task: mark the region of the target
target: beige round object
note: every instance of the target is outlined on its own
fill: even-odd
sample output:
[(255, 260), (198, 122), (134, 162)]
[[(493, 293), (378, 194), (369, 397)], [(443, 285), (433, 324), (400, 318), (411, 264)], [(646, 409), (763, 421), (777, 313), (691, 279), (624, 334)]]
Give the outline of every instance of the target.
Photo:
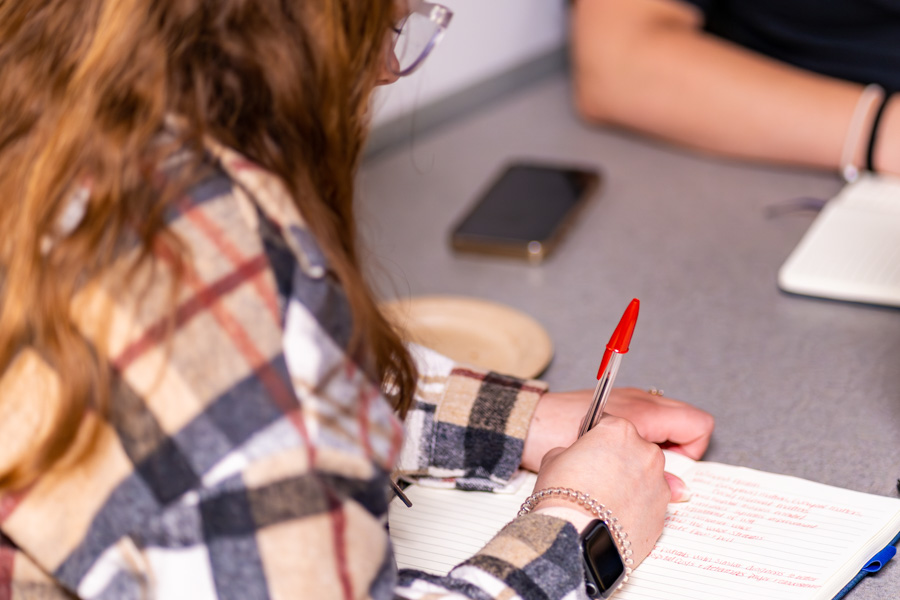
[(433, 349), (459, 362), (522, 378), (533, 378), (542, 373), (552, 358), (553, 348), (551, 340), (545, 329), (531, 317), (522, 312), (501, 304), (473, 298), (450, 296), (422, 296), (409, 299), (393, 301), (382, 305), (383, 312), (405, 339)]

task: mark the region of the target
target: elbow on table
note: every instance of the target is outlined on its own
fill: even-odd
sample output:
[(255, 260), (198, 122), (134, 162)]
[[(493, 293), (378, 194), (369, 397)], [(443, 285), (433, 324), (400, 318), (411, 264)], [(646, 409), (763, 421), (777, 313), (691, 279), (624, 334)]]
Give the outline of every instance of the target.
[(602, 95), (595, 85), (587, 84), (575, 80), (574, 85), (573, 101), (576, 113), (584, 120), (591, 123), (604, 123), (608, 117), (608, 110), (603, 101)]
[(580, 117), (591, 123), (631, 125), (638, 116), (638, 112), (645, 86), (652, 84), (652, 78), (656, 77), (655, 58), (651, 55), (647, 60), (648, 52), (640, 50), (642, 37), (638, 36), (635, 43), (614, 35), (606, 36), (601, 30), (595, 38), (582, 34), (574, 38), (571, 55), (573, 95), (574, 107)]
[(611, 76), (599, 69), (588, 70), (574, 73), (573, 88), (573, 100), (575, 110), (580, 117), (589, 123), (600, 124), (616, 124), (629, 125), (633, 117), (628, 109), (629, 103), (627, 101), (628, 91), (617, 78)]
[(582, 118), (593, 123), (606, 123), (643, 129), (651, 120), (668, 113), (660, 98), (667, 97), (666, 102), (677, 102), (678, 86), (673, 87), (673, 72), (684, 73), (690, 65), (690, 46), (694, 44), (702, 23), (702, 16), (698, 10), (677, 0), (596, 0), (577, 4), (572, 22), (571, 58), (575, 109)]

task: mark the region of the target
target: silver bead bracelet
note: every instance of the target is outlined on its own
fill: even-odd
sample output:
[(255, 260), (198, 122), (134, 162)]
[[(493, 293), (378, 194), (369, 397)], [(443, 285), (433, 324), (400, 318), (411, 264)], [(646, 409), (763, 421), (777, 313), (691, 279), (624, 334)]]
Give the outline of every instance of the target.
[(523, 503), (517, 515), (522, 516), (532, 511), (541, 501), (552, 497), (556, 497), (576, 504), (584, 508), (596, 518), (604, 522), (612, 534), (625, 566), (626, 574), (620, 585), (619, 589), (626, 583), (632, 572), (632, 567), (634, 563), (630, 540), (617, 519), (610, 510), (587, 494), (568, 488), (548, 488), (536, 492), (529, 496)]

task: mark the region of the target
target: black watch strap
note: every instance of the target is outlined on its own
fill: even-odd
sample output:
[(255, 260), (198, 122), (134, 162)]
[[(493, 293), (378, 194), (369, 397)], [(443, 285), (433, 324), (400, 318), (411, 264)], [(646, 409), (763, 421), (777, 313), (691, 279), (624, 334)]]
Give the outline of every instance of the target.
[(626, 566), (610, 530), (606, 523), (601, 520), (592, 520), (581, 534), (582, 553), (584, 566), (587, 596), (593, 599), (600, 598), (609, 598), (623, 581), (626, 575)]

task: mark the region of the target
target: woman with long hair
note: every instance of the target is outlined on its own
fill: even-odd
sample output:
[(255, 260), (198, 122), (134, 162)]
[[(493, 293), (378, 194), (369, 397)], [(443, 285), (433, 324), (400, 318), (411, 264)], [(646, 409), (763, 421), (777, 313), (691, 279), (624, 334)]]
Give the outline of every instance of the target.
[[(585, 507), (554, 494), (505, 528), (491, 546), (445, 578), (395, 570), (385, 525), (391, 473), (455, 480), (459, 487), (498, 489), (520, 465), (539, 471), (539, 487), (573, 487), (607, 504), (630, 536), (634, 563), (646, 556), (659, 533), (669, 492), (656, 442), (671, 441), (693, 456), (703, 454), (713, 426), (709, 415), (682, 403), (627, 390), (614, 398), (611, 416), (574, 444), (574, 434), (589, 397), (547, 394), (544, 385), (455, 365), (422, 348), (414, 359), (380, 313), (360, 269), (352, 204), (354, 175), (366, 134), (368, 101), (373, 88), (415, 70), (445, 29), (451, 13), (437, 4), (377, 0), (0, 0), (0, 462), (0, 598), (276, 598), (561, 597), (584, 588), (578, 533), (591, 518)], [(631, 561), (623, 536), (617, 551)]]

